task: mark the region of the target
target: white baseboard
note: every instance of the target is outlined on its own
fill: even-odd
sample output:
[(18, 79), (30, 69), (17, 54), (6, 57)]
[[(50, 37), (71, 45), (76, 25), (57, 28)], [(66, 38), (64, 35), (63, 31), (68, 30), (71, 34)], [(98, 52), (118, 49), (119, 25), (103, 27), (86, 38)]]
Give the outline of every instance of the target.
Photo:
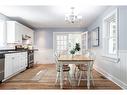
[(106, 78), (110, 80), (120, 87), (124, 90), (127, 90), (127, 84), (123, 83), (122, 81), (111, 75), (105, 71), (100, 68), (96, 66), (94, 66), (94, 69), (106, 77)]

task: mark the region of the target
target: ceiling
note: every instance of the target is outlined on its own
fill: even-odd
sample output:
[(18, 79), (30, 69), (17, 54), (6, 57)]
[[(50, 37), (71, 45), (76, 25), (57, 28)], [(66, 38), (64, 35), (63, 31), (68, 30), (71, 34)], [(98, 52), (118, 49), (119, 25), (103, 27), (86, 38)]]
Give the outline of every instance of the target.
[(19, 22), (28, 26), (35, 29), (46, 28), (61, 28), (59, 27), (66, 28), (74, 28), (72, 27), (79, 28), (83, 28), (87, 27), (100, 15), (104, 12), (104, 10), (108, 8), (109, 6), (80, 6), (75, 6), (76, 12), (83, 17), (80, 23), (72, 24), (65, 22), (65, 14), (67, 14), (70, 8), (69, 6), (0, 6), (0, 13), (1, 13), (9, 17), (14, 20), (19, 21)]

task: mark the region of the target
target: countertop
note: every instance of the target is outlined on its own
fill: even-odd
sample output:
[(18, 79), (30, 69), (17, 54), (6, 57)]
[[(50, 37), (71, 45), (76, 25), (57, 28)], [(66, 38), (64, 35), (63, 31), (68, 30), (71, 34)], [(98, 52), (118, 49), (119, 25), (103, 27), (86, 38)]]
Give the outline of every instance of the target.
[(28, 52), (25, 50), (0, 50), (0, 54), (4, 54), (15, 53), (24, 52)]
[[(26, 49), (17, 49), (19, 50), (11, 49), (7, 49), (5, 50), (0, 50), (0, 54), (6, 54), (13, 53), (26, 52), (30, 50)], [(32, 49), (29, 51), (38, 51), (38, 49)]]

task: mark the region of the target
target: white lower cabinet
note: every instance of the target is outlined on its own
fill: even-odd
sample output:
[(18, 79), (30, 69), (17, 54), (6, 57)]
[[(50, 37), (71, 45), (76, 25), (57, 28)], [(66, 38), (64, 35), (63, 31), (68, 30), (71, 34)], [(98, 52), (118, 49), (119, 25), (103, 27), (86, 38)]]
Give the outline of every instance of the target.
[(4, 77), (5, 79), (17, 73), (18, 72), (19, 72), (27, 67), (27, 52), (19, 52), (21, 53), (17, 53), (5, 54), (5, 70)]
[(13, 68), (12, 70), (13, 65), (14, 55), (12, 54), (5, 54), (5, 67), (4, 71), (5, 69), (4, 74), (4, 78), (6, 78), (13, 74)]
[(23, 68), (27, 67), (27, 52), (24, 52), (20, 53), (19, 57), (20, 55), (19, 59), (20, 58), (19, 62), (20, 66), (19, 64), (19, 69), (23, 69)]

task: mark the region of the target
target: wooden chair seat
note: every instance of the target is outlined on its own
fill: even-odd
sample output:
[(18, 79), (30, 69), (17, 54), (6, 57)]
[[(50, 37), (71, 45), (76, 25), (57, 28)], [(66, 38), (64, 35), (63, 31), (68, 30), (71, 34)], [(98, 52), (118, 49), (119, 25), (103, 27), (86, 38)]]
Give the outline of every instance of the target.
[[(67, 72), (70, 71), (70, 67), (64, 66), (63, 67), (63, 72)], [(58, 67), (57, 72), (60, 72), (60, 68), (59, 69)]]

